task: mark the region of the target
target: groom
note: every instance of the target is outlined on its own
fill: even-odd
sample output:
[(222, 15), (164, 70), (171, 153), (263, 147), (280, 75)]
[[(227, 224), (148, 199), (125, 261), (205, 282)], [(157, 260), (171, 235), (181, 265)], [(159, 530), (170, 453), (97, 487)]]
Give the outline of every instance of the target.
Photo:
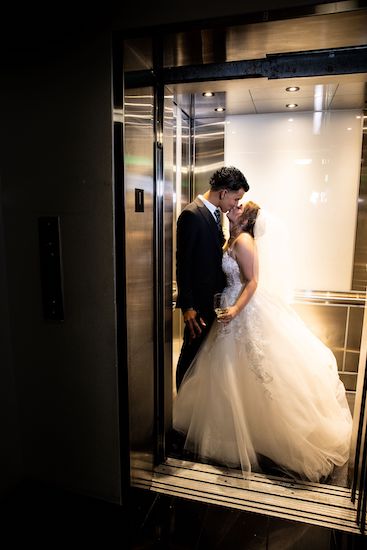
[(225, 276), (222, 270), (222, 248), (225, 240), (220, 223), (220, 211), (226, 212), (237, 206), (238, 202), (249, 189), (247, 181), (242, 172), (234, 167), (223, 167), (214, 172), (210, 179), (210, 188), (183, 209), (177, 221), (177, 251), (176, 258), (178, 294), (177, 307), (181, 308), (185, 325), (183, 343), (177, 366), (176, 377), (176, 385), (178, 389), (189, 366), (204, 340), (215, 317), (213, 306), (213, 298), (215, 293), (222, 291), (225, 285)]

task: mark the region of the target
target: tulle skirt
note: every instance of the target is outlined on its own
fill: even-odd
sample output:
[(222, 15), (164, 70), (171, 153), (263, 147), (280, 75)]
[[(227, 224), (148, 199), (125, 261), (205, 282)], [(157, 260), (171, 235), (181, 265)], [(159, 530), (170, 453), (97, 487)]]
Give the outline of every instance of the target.
[(259, 470), (258, 456), (266, 457), (285, 470), (296, 473), (302, 479), (317, 481), (327, 478), (335, 466), (342, 466), (348, 461), (352, 426), (352, 419), (346, 397), (345, 388), (338, 375), (336, 360), (332, 353), (307, 327), (291, 307), (274, 299), (259, 288), (247, 306), (229, 325), (229, 332), (225, 333), (221, 324), (215, 321), (208, 336), (186, 374), (174, 403), (173, 412), (173, 428), (185, 435), (185, 448), (203, 458), (232, 467), (239, 467), (245, 472)]

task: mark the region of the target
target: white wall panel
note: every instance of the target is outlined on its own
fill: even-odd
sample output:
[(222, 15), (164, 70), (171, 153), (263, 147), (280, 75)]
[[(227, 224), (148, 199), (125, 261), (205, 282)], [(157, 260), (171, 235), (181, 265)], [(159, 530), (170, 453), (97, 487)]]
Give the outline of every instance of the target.
[(243, 200), (253, 200), (284, 221), (290, 234), (290, 250), (294, 264), (294, 287), (301, 289), (344, 291), (351, 289), (360, 169), (362, 136), (362, 119), (356, 117), (362, 113), (354, 110), (328, 112), (278, 113), (274, 114), (229, 116), (226, 120), (225, 145), (225, 165), (234, 165), (243, 171), (249, 182), (250, 190)]

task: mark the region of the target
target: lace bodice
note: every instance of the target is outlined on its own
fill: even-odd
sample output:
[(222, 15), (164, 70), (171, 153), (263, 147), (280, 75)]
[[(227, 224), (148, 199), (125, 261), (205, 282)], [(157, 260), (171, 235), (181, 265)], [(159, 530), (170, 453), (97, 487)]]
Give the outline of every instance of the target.
[(230, 255), (227, 250), (223, 255), (222, 263), (222, 267), (225, 274), (226, 274), (228, 286), (232, 286), (238, 284), (238, 283), (242, 285), (241, 280), (240, 270), (238, 264), (234, 258)]
[(243, 282), (241, 280), (241, 275), (239, 266), (235, 259), (226, 251), (223, 255), (222, 264), (222, 268), (226, 276), (227, 282), (226, 293), (228, 297), (231, 304), (235, 302), (243, 286)]
[(226, 280), (227, 284), (224, 292), (226, 299), (227, 304), (233, 305), (236, 301), (238, 297), (241, 293), (245, 284), (242, 280), (240, 269), (238, 264), (236, 260), (232, 257), (228, 251), (225, 251), (223, 255), (222, 262), (222, 268), (226, 276)]
[[(257, 306), (253, 296), (250, 301), (235, 319), (230, 323), (231, 331), (235, 338), (243, 343), (243, 345), (249, 359), (249, 367), (263, 384), (268, 385), (272, 380), (271, 371), (271, 367), (266, 359), (265, 349), (268, 343), (263, 333), (263, 329)], [(236, 260), (230, 255), (228, 251), (225, 251), (222, 260), (222, 267), (227, 279), (227, 285), (223, 292), (226, 297), (227, 303), (233, 305), (242, 291), (246, 283), (242, 281), (240, 269)], [(221, 338), (225, 336), (219, 329), (217, 337)], [(270, 389), (266, 389), (265, 392), (271, 398)]]

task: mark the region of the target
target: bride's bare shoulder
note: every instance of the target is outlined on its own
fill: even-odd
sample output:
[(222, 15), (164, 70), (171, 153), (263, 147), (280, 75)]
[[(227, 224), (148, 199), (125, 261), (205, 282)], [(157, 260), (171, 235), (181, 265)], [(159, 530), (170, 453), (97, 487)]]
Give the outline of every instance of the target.
[(250, 247), (252, 248), (254, 241), (253, 237), (248, 233), (246, 232), (242, 232), (237, 238), (234, 244), (238, 246), (239, 247)]

